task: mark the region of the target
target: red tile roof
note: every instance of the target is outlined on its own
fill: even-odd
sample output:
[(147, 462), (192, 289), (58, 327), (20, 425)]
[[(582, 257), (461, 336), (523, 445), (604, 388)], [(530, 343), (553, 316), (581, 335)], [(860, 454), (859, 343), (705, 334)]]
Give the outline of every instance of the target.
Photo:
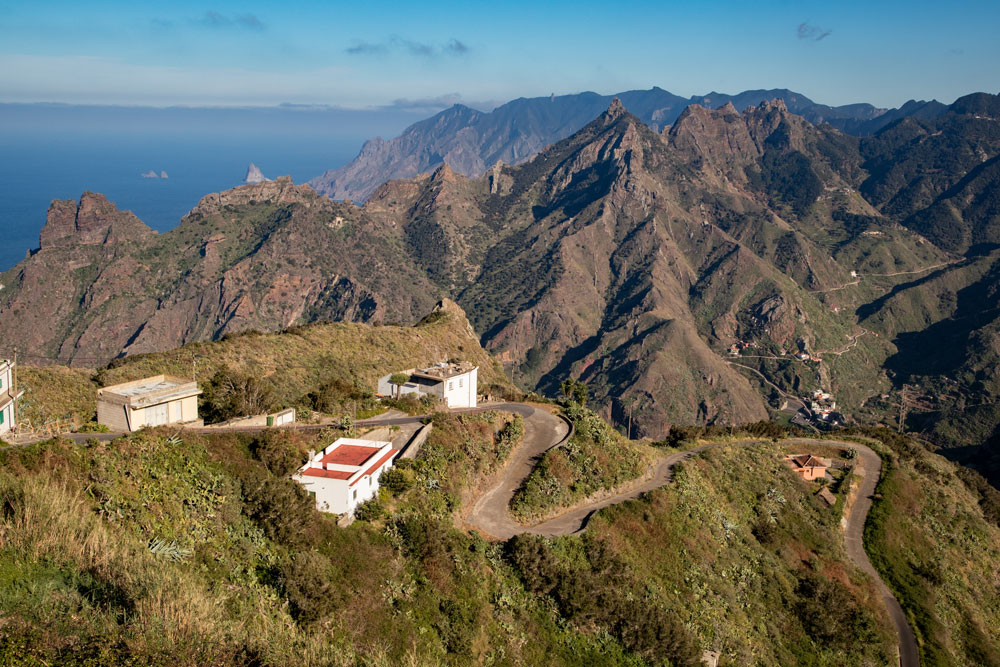
[(321, 459), (322, 463), (327, 463), (354, 466), (361, 466), (377, 453), (380, 448), (345, 444), (339, 446)]
[(398, 450), (391, 449), (386, 453), (380, 459), (369, 468), (360, 476), (349, 484), (352, 486), (365, 476), (373, 474), (379, 467), (398, 453)]
[(820, 467), (824, 468), (828, 467), (825, 462), (811, 455), (806, 454), (792, 457), (789, 459), (799, 467), (804, 468)]
[(349, 479), (354, 472), (335, 470), (329, 470), (313, 467), (308, 467), (302, 471), (302, 475), (344, 480)]

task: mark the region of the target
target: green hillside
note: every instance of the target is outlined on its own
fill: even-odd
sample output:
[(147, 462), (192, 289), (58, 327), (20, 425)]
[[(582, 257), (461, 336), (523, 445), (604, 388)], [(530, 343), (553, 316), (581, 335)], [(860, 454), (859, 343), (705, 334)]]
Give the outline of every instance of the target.
[(362, 405), (374, 392), (378, 378), (391, 372), (457, 357), (479, 365), (480, 391), (487, 392), (492, 385), (501, 393), (517, 391), (506, 379), (499, 364), (482, 349), (462, 310), (447, 301), (415, 326), (379, 326), (343, 322), (306, 325), (275, 334), (245, 333), (213, 342), (193, 343), (171, 351), (130, 356), (96, 371), (58, 367), (20, 369), (20, 383), (25, 392), (21, 413), (34, 425), (53, 420), (68, 420), (82, 425), (95, 417), (97, 388), (162, 373), (195, 378), (206, 389), (219, 371), (259, 378), (270, 394), (274, 408), (293, 406), (335, 412), (357, 402)]

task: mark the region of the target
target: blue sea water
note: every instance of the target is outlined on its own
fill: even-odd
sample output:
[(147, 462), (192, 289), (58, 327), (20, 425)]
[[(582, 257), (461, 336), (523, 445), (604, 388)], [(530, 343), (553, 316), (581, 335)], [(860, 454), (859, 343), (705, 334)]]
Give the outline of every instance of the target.
[[(356, 155), (365, 137), (314, 138), (284, 134), (267, 137), (260, 132), (215, 134), (157, 133), (142, 135), (135, 133), (64, 133), (33, 130), (12, 132), (0, 130), (0, 230), (3, 236), (0, 246), (0, 272), (5, 271), (24, 258), (27, 251), (38, 247), (38, 237), (52, 199), (78, 199), (85, 190), (103, 193), (120, 208), (130, 210), (151, 227), (161, 232), (169, 230), (205, 195), (240, 185), (252, 160), (268, 178), (289, 175), (299, 184), (329, 169), (341, 166)], [(169, 178), (142, 178), (143, 172), (167, 172)]]

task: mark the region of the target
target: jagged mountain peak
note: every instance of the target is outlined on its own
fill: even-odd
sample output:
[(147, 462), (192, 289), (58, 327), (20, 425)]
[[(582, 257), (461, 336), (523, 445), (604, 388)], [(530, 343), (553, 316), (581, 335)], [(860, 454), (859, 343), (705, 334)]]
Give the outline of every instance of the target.
[(40, 248), (69, 245), (100, 245), (123, 240), (136, 239), (157, 234), (130, 211), (122, 211), (102, 194), (89, 191), (83, 192), (79, 200), (53, 200), (50, 205), (45, 224), (40, 233)]
[(606, 112), (607, 118), (614, 120), (626, 114), (627, 112), (619, 97), (614, 97), (609, 106)]

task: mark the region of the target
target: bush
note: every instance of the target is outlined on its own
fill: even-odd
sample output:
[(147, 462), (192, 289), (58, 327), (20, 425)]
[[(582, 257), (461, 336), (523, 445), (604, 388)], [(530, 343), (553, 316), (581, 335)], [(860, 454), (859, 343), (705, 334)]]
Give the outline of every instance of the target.
[(222, 369), (215, 374), (206, 386), (202, 398), (202, 413), (207, 421), (212, 422), (224, 421), (241, 416), (264, 414), (273, 411), (275, 404), (273, 389), (270, 381), (255, 374), (241, 372), (231, 369)]
[(300, 468), (307, 458), (291, 443), (281, 434), (268, 430), (254, 436), (249, 447), (251, 454), (258, 460), (274, 475), (278, 477), (285, 477), (290, 475)]
[(257, 523), (269, 538), (294, 546), (306, 543), (306, 529), (309, 521), (313, 519), (314, 501), (300, 485), (289, 479), (279, 479), (260, 471), (251, 469), (242, 472), (240, 481), (244, 500), (244, 513)]
[(386, 511), (379, 499), (375, 497), (362, 503), (356, 507), (354, 515), (357, 520), (370, 522), (378, 520), (386, 516)]
[(331, 615), (337, 606), (338, 600), (337, 591), (329, 584), (332, 573), (331, 563), (327, 557), (314, 551), (297, 552), (281, 569), (281, 583), (284, 594), (289, 603), (292, 616), (298, 622), (304, 625), (317, 622)]
[(413, 469), (400, 467), (398, 462), (397, 464), (384, 471), (380, 477), (379, 486), (386, 489), (394, 496), (398, 496), (404, 493), (413, 486), (415, 477)]

